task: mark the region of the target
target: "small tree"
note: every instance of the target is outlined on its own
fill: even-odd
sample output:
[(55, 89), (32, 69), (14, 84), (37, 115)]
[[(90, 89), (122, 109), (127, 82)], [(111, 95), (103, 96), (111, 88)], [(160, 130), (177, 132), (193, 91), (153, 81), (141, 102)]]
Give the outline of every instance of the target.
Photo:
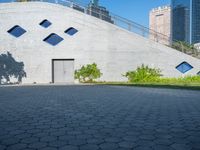
[(161, 75), (162, 77), (161, 72), (161, 70), (160, 69), (152, 68), (149, 67), (142, 64), (142, 66), (140, 67), (136, 67), (138, 68), (134, 71), (131, 71), (127, 72), (124, 76), (128, 78), (128, 81), (133, 83), (134, 82), (147, 82), (154, 81), (160, 77)]
[(93, 63), (94, 64), (87, 64), (86, 66), (82, 66), (81, 69), (75, 71), (75, 79), (78, 79), (80, 83), (81, 82), (92, 82), (96, 79), (100, 78), (102, 76), (102, 72), (101, 74), (100, 69), (98, 69), (97, 64)]

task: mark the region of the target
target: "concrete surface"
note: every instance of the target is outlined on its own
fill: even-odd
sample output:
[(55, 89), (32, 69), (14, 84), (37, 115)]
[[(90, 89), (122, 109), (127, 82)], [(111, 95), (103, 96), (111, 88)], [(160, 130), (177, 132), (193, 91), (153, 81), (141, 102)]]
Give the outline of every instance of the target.
[(200, 106), (199, 91), (178, 90), (164, 89), (131, 87), (95, 86), (39, 86), (5, 87), (0, 87), (0, 150), (63, 150), (200, 150)]
[[(171, 77), (179, 77), (183, 74), (174, 68), (184, 61), (190, 63), (194, 68), (185, 75), (196, 75), (200, 70), (200, 60), (187, 55), (170, 48), (147, 39), (109, 23), (64, 6), (42, 2), (30, 2), (26, 3), (12, 3), (0, 4), (0, 54), (5, 53), (8, 51), (12, 54), (16, 60), (25, 62), (25, 70), (28, 77), (23, 79), (23, 83), (48, 83), (52, 82), (52, 59), (75, 59), (75, 69), (79, 69), (83, 65), (95, 62), (100, 68), (103, 75), (100, 80), (103, 81), (126, 81), (127, 79), (121, 75), (135, 69), (142, 64), (144, 64), (161, 69), (164, 76)], [(52, 33), (55, 33), (62, 37), (64, 40), (56, 46), (51, 46), (42, 40)], [(15, 25), (19, 25), (27, 31), (25, 34), (18, 38), (15, 38), (6, 32)], [(69, 36), (63, 32), (70, 27), (74, 27), (79, 31), (73, 36)], [(45, 19), (49, 20), (53, 24), (48, 28), (43, 28), (38, 24)]]

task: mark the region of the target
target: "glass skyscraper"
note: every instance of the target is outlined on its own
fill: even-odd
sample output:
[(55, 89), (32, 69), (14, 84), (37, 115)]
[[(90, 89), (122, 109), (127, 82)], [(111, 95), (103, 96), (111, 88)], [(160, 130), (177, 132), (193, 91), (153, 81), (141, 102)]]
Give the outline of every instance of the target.
[(175, 41), (184, 41), (190, 43), (199, 43), (200, 41), (200, 0), (172, 0), (172, 39)]
[(192, 0), (192, 38), (191, 36), (192, 43), (199, 43), (200, 41), (200, 0)]

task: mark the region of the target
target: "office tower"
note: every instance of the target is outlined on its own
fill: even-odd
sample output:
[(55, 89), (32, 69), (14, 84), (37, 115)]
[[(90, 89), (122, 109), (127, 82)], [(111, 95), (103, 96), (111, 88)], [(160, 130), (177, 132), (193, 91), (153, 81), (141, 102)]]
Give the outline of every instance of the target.
[(88, 6), (87, 13), (93, 16), (101, 19), (111, 23), (115, 23), (112, 21), (112, 19), (109, 12), (106, 8), (99, 5), (98, 0), (91, 0)]
[(198, 0), (172, 0), (172, 39), (175, 41), (184, 41), (191, 44), (198, 43), (200, 42), (200, 1)]

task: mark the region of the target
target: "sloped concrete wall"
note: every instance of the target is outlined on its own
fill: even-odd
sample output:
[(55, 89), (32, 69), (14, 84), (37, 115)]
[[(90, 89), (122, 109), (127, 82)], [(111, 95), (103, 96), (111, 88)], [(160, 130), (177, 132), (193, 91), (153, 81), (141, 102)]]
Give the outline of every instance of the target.
[[(40, 83), (48, 83), (52, 81), (52, 59), (75, 59), (75, 69), (79, 69), (82, 65), (96, 62), (104, 75), (100, 80), (105, 81), (126, 81), (127, 79), (122, 76), (125, 72), (135, 69), (143, 63), (152, 67), (156, 67), (161, 69), (164, 76), (169, 77), (178, 77), (183, 75), (175, 67), (184, 61), (190, 63), (194, 68), (185, 75), (196, 75), (196, 73), (200, 71), (200, 60), (187, 55), (170, 48), (144, 38), (138, 35), (125, 30), (116, 26), (103, 21), (96, 18), (66, 7), (54, 4), (39, 2), (27, 2), (22, 3), (14, 3), (0, 4), (0, 54), (9, 51), (17, 60), (25, 62), (25, 70), (27, 74), (27, 78), (23, 79), (23, 83), (31, 83), (35, 82)], [(65, 39), (56, 46), (52, 46), (44, 42), (43, 39), (53, 32)], [(24, 28), (27, 32), (19, 38), (15, 38), (6, 32), (13, 26), (18, 25)], [(69, 36), (63, 32), (70, 27), (77, 28), (79, 32), (73, 36)], [(48, 28), (43, 28), (38, 24), (45, 19), (49, 20), (53, 24)]]

